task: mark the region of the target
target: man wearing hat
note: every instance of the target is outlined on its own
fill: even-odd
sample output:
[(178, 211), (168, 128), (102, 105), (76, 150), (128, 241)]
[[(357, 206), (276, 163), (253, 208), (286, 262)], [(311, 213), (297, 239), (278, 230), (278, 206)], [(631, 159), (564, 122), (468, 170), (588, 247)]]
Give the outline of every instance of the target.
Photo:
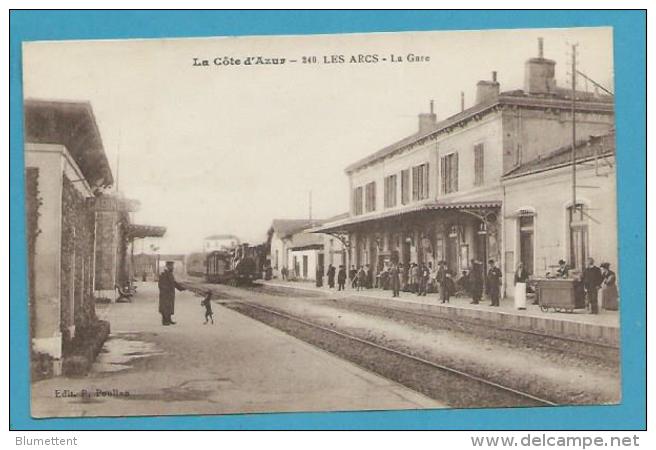
[(487, 275), (487, 281), (486, 285), (487, 291), (491, 301), (491, 306), (500, 306), (499, 299), (500, 301), (500, 289), (502, 274), (500, 269), (496, 267), (495, 262), (492, 258), (488, 262), (489, 267)]
[(590, 314), (598, 314), (598, 290), (602, 283), (603, 279), (600, 268), (596, 266), (593, 258), (589, 257), (587, 260), (587, 266), (583, 272), (583, 276), (582, 279), (586, 294), (586, 301), (590, 308)]
[(174, 313), (175, 297), (175, 289), (182, 291), (186, 289), (176, 281), (173, 274), (174, 266), (174, 261), (167, 261), (165, 265), (164, 271), (160, 274), (158, 282), (159, 292), (159, 311), (162, 316), (162, 325), (168, 326), (177, 323), (171, 320), (171, 317)]
[(567, 278), (569, 274), (569, 269), (566, 263), (563, 259), (562, 259), (558, 261), (559, 266), (556, 272), (558, 278)]

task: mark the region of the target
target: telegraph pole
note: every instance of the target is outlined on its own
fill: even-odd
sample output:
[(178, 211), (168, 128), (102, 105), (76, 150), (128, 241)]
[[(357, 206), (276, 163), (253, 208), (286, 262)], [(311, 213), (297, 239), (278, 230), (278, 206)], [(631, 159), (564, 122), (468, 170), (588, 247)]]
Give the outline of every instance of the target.
[(576, 53), (578, 44), (573, 44), (572, 49), (571, 85), (572, 86), (571, 95), (571, 105), (572, 127), (572, 147), (571, 151), (572, 171), (572, 216), (569, 222), (573, 221), (575, 212), (577, 207), (576, 188), (576, 120), (575, 116), (576, 112), (576, 78), (577, 74), (576, 61)]
[(312, 226), (312, 190), (310, 190), (309, 193), (309, 218), (310, 226)]

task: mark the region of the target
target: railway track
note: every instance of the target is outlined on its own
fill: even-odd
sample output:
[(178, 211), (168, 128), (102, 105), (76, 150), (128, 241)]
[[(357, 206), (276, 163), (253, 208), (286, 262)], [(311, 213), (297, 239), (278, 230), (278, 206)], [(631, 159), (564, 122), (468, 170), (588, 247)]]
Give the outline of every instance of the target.
[(345, 303), (338, 301), (339, 307), (348, 310), (383, 317), (398, 315), (400, 319), (438, 329), (444, 329), (471, 334), (473, 330), (477, 329), (487, 337), (501, 340), (509, 343), (516, 344), (523, 337), (530, 340), (526, 343), (533, 348), (540, 348), (562, 354), (572, 354), (589, 359), (610, 367), (618, 366), (620, 357), (619, 350), (617, 346), (604, 343), (577, 339), (566, 336), (556, 336), (535, 331), (496, 325), (492, 323), (484, 323), (461, 319), (423, 312), (419, 312), (391, 306), (387, 307), (364, 303)]
[[(473, 329), (477, 329), (488, 337), (515, 344), (523, 338), (528, 340), (525, 344), (535, 348), (540, 348), (560, 354), (569, 354), (595, 361), (605, 366), (612, 367), (618, 366), (620, 357), (618, 346), (590, 340), (582, 340), (566, 336), (556, 336), (536, 331), (496, 325), (492, 323), (485, 323), (468, 320), (464, 320), (423, 311), (419, 312), (391, 305), (383, 306), (373, 304), (361, 299), (346, 302), (343, 298), (332, 298), (314, 293), (294, 295), (300, 297), (319, 297), (336, 302), (339, 307), (351, 311), (382, 317), (397, 315), (404, 320), (433, 328), (446, 329), (471, 334)], [(284, 293), (276, 291), (272, 292), (263, 285), (254, 284), (253, 286), (241, 287), (244, 291), (276, 296), (290, 296)], [(244, 295), (236, 295), (240, 299), (244, 299)], [(214, 285), (204, 285), (210, 288)]]
[(345, 332), (313, 323), (301, 318), (257, 304), (245, 301), (227, 302), (223, 301), (222, 305), (275, 328), (394, 381), (452, 407), (517, 407), (556, 406), (557, 403), (508, 386), (503, 385), (464, 371), (428, 360)]

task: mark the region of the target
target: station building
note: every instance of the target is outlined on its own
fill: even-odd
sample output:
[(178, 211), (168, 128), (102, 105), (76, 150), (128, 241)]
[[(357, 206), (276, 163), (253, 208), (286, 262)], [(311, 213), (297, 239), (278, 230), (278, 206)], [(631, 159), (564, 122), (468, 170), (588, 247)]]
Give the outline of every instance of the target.
[(143, 227), (130, 223), (129, 211), (136, 204), (106, 192), (114, 181), (91, 106), (88, 102), (72, 102), (29, 99), (24, 102), (26, 226), (28, 258), (28, 279), (31, 346), (34, 355), (45, 355), (52, 372), (56, 374), (61, 370), (62, 360), (76, 335), (87, 332), (96, 323), (95, 302), (98, 296), (113, 295), (116, 285), (127, 279), (129, 271), (127, 247), (130, 242), (144, 233)]
[[(525, 81), (523, 89), (501, 91), (496, 72), (492, 72), (491, 80), (478, 81), (475, 104), (450, 117), (438, 121), (432, 104), (429, 112), (420, 114), (416, 132), (348, 166), (345, 171), (348, 177), (350, 200), (348, 217), (327, 223), (315, 230), (338, 238), (347, 248), (347, 265), (368, 265), (378, 274), (391, 262), (433, 264), (443, 259), (454, 274), (469, 269), (470, 259), (498, 261), (505, 273), (513, 272), (515, 263), (506, 250), (510, 234), (504, 227), (515, 226), (506, 220), (505, 190), (512, 174), (533, 161), (539, 160), (568, 145), (572, 138), (572, 111), (571, 90), (556, 87), (555, 61), (544, 58), (541, 39), (537, 56), (525, 62)], [(606, 133), (614, 126), (613, 97), (576, 91), (576, 132), (583, 140)], [(521, 187), (517, 195), (528, 198), (541, 188), (539, 182)], [(563, 183), (559, 189), (569, 192)]]
[(71, 340), (77, 327), (84, 326), (95, 318), (94, 304), (96, 227), (95, 212), (93, 206), (97, 191), (113, 184), (113, 177), (89, 103), (58, 102), (27, 100), (25, 104), (25, 163), (30, 327), (32, 348), (35, 352), (46, 354), (59, 361), (59, 370), (65, 342)]
[(512, 293), (512, 273), (521, 260), (529, 273), (542, 276), (557, 269), (559, 259), (567, 261), (571, 272), (581, 272), (588, 257), (594, 258), (597, 265), (603, 262), (610, 263), (611, 269), (617, 273), (618, 253), (615, 155), (615, 135), (613, 130), (598, 136), (590, 136), (578, 142), (575, 149), (577, 186), (576, 207), (572, 209), (572, 145), (557, 148), (541, 157), (523, 163), (503, 176), (504, 198), (503, 204), (505, 261), (508, 274), (505, 278), (506, 292)]

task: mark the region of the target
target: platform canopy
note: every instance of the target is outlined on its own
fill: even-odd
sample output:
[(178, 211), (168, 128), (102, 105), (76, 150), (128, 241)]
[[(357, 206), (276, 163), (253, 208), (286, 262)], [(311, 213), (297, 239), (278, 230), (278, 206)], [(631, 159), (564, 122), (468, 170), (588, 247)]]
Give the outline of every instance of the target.
[(426, 203), (405, 208), (380, 213), (354, 216), (328, 223), (307, 231), (314, 233), (326, 233), (345, 232), (355, 226), (380, 220), (400, 217), (428, 211), (457, 211), (477, 213), (476, 215), (484, 216), (489, 213), (498, 211), (501, 206), (502, 202), (495, 200), (488, 201), (472, 201), (452, 202), (448, 203), (444, 202), (436, 202)]
[(166, 227), (145, 225), (133, 224), (128, 224), (127, 229), (128, 239), (135, 239), (151, 237), (163, 237), (166, 231)]
[(31, 143), (58, 144), (65, 146), (67, 150), (81, 170), (87, 182), (93, 187), (107, 187), (113, 184), (114, 180), (91, 105), (87, 102), (57, 101), (30, 99), (24, 101), (25, 141)]

